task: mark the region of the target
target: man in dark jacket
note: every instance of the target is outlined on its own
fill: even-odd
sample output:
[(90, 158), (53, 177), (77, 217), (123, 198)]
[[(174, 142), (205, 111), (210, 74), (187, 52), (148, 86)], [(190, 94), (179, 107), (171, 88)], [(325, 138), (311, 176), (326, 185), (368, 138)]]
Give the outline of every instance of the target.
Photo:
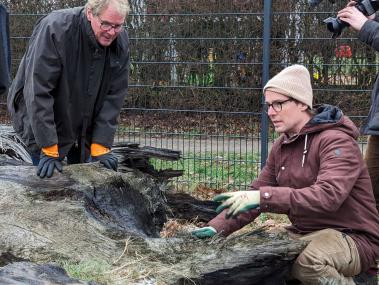
[(3, 4), (0, 4), (0, 96), (6, 94), (11, 81), (10, 76), (10, 69), (11, 65), (10, 58), (10, 54), (9, 31), (9, 26), (8, 13), (6, 9)]
[[(379, 77), (377, 76), (371, 96), (371, 107), (366, 121), (361, 130), (362, 133), (369, 135), (367, 147), (365, 155), (365, 160), (367, 164), (371, 179), (376, 202), (376, 206), (379, 212)], [(356, 2), (351, 1), (347, 7), (338, 12), (338, 17), (342, 20), (350, 24), (351, 27), (358, 32), (358, 39), (370, 46), (377, 51), (379, 51), (379, 14), (377, 13), (367, 17), (355, 7)]]
[(69, 164), (89, 161), (98, 161), (108, 168), (117, 170), (117, 159), (110, 151), (117, 126), (117, 120), (127, 92), (129, 64), (129, 55), (128, 36), (123, 26), (130, 9), (127, 0), (88, 0), (86, 6), (54, 11), (38, 21), (34, 29), (27, 49), (9, 92), (8, 101), (8, 108), (11, 114), (14, 128), (25, 143), (37, 168), (37, 174), (41, 177), (51, 177), (55, 169), (62, 171), (62, 160), (66, 157)]
[[(223, 201), (218, 210), (220, 214), (208, 223), (208, 226), (194, 231), (193, 235), (200, 238), (210, 237), (217, 233), (227, 236), (252, 221), (263, 212), (269, 212), (288, 215), (292, 225), (287, 228), (290, 236), (310, 241), (307, 247), (298, 257), (292, 268), (292, 277), (301, 281), (303, 285), (310, 284), (355, 284), (354, 279), (357, 274), (376, 268), (375, 260), (379, 253), (379, 217), (375, 204), (369, 175), (356, 140), (359, 134), (358, 130), (350, 119), (343, 115), (341, 110), (334, 106), (324, 105), (312, 109), (312, 90), (309, 71), (301, 65), (294, 65), (285, 69), (270, 80), (264, 88), (265, 108), (277, 132), (282, 135), (275, 141), (266, 163), (259, 176), (251, 185), (251, 190), (225, 193), (215, 197), (215, 201)], [(371, 280), (376, 280), (376, 276), (372, 276)]]

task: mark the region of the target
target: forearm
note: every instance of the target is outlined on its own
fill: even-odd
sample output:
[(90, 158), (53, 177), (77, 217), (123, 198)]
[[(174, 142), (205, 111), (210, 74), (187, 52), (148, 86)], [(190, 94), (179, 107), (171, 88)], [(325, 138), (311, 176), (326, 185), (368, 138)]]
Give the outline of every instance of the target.
[(97, 143), (107, 147), (111, 148), (113, 141), (114, 136), (118, 125), (118, 118), (124, 103), (124, 100), (127, 95), (128, 89), (129, 62), (130, 61), (126, 60), (122, 68), (117, 71), (112, 78), (111, 84), (107, 94), (105, 95), (101, 105), (97, 107), (96, 114), (94, 120), (92, 138), (92, 143)]
[(106, 104), (100, 111), (98, 115), (95, 119), (94, 122), (92, 135), (92, 139), (91, 143), (96, 143), (104, 146), (111, 149), (118, 124), (117, 119), (120, 113), (121, 108), (116, 108), (108, 109)]
[(47, 147), (53, 145), (58, 144), (58, 138), (55, 124), (54, 119), (54, 115), (53, 106), (54, 102), (53, 98), (48, 95), (43, 96), (42, 94), (34, 94), (31, 91), (30, 94), (25, 94), (27, 110), (30, 123), (36, 142), (39, 147)]
[(25, 57), (25, 81), (23, 91), (29, 119), (37, 144), (41, 147), (47, 147), (58, 143), (55, 123), (54, 118), (54, 91), (59, 83), (59, 79), (61, 74), (61, 61), (58, 51), (59, 47), (54, 40), (54, 37), (49, 25), (43, 25), (39, 24), (35, 29), (27, 51)]
[(246, 225), (252, 222), (257, 217), (260, 215), (260, 211), (255, 209), (248, 212), (242, 213), (237, 217), (235, 218), (231, 218), (227, 219), (226, 216), (228, 209), (226, 209), (223, 211), (208, 223), (208, 225), (213, 227), (219, 233), (224, 236), (227, 236), (234, 232), (240, 229)]
[(367, 44), (377, 51), (379, 51), (379, 23), (378, 21), (368, 20), (363, 26), (358, 35), (359, 40)]

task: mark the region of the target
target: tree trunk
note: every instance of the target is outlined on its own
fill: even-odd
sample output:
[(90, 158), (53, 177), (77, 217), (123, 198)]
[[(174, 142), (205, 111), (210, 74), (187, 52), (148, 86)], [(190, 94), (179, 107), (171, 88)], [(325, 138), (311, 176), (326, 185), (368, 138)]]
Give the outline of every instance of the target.
[[(65, 165), (62, 173), (55, 173), (51, 179), (40, 179), (35, 172), (35, 168), (28, 163), (12, 160), (12, 158), (20, 159), (20, 145), (14, 142), (13, 136), (1, 131), (0, 136), (4, 145), (0, 152), (0, 264), (3, 266), (13, 262), (17, 262), (0, 271), (0, 279), (17, 278), (23, 267), (25, 271), (24, 281), (33, 278), (45, 269), (45, 277), (54, 278), (48, 274), (55, 272), (47, 265), (39, 266), (22, 261), (40, 263), (67, 260), (72, 262), (91, 260), (102, 260), (113, 265), (115, 276), (129, 284), (140, 281), (138, 284), (154, 284), (158, 283), (171, 284), (281, 284), (292, 262), (305, 246), (303, 242), (290, 240), (286, 235), (269, 235), (262, 230), (227, 238), (216, 236), (210, 239), (200, 240), (192, 237), (188, 231), (178, 232), (174, 238), (160, 238), (160, 232), (168, 217), (183, 220), (196, 220), (206, 222), (214, 217), (217, 204), (211, 201), (200, 201), (185, 193), (170, 193), (166, 178), (182, 174), (177, 171), (157, 171), (148, 163), (151, 157), (173, 160), (179, 159), (180, 152), (145, 147), (140, 149), (136, 144), (120, 145), (113, 150), (119, 156), (120, 164), (119, 172), (107, 170), (98, 163), (70, 165)], [(140, 277), (130, 278), (132, 272), (139, 272)], [(42, 279), (37, 284), (45, 284)], [(68, 278), (63, 274), (59, 278)]]
[[(73, 261), (93, 259), (102, 259), (111, 263), (117, 259), (116, 267), (126, 263), (137, 262), (145, 268), (154, 269), (150, 278), (170, 284), (217, 284), (266, 284), (278, 284), (294, 259), (304, 246), (301, 242), (291, 240), (284, 236), (273, 236), (258, 232), (226, 239), (219, 237), (206, 240), (198, 240), (185, 233), (180, 234), (175, 238), (160, 238), (159, 233), (168, 216), (184, 219), (193, 219), (196, 215), (205, 222), (215, 216), (215, 202), (199, 201), (185, 194), (168, 193), (166, 183), (138, 171), (132, 171), (123, 173), (106, 170), (97, 164), (67, 165), (61, 173), (55, 173), (52, 179), (41, 179), (35, 175), (35, 168), (31, 166), (0, 166), (0, 221), (0, 263), (4, 265), (12, 261), (26, 260), (39, 263), (65, 259)], [(120, 256), (125, 248), (125, 241), (127, 241), (128, 253)]]

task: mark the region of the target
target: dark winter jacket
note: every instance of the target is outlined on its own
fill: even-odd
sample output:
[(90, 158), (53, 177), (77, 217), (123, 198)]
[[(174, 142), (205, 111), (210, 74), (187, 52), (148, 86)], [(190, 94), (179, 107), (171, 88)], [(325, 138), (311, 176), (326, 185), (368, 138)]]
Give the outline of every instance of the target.
[(122, 31), (109, 47), (102, 47), (97, 42), (83, 7), (76, 7), (52, 12), (40, 20), (35, 26), (26, 52), (22, 60), (15, 78), (10, 89), (8, 99), (8, 108), (12, 117), (14, 128), (32, 152), (39, 152), (40, 148), (58, 144), (60, 156), (65, 156), (73, 144), (80, 139), (88, 144), (97, 143), (109, 148), (112, 146), (117, 124), (117, 120), (127, 92), (128, 82), (129, 58), (128, 36), (126, 31)]
[[(371, 95), (371, 104), (368, 116), (364, 124), (361, 129), (362, 134), (375, 135), (379, 135), (379, 78), (377, 74), (376, 78)], [(372, 47), (374, 50), (379, 51), (379, 15), (377, 12), (375, 20), (368, 20), (362, 27), (359, 33), (359, 39), (363, 42)]]
[(7, 10), (5, 8), (1, 3), (0, 6), (0, 95), (5, 94), (9, 86), (11, 81), (10, 76), (10, 68), (11, 64), (10, 59), (10, 53), (9, 30), (9, 22)]
[(298, 135), (290, 138), (284, 134), (276, 140), (269, 155), (267, 162), (257, 180), (252, 183), (252, 187), (260, 190), (261, 197), (260, 210), (254, 210), (235, 219), (225, 219), (225, 214), (221, 213), (208, 224), (227, 235), (252, 221), (262, 212), (269, 212), (289, 215), (288, 216), (293, 225), (288, 229), (300, 234), (304, 234), (328, 228), (334, 229), (348, 234), (355, 240), (360, 256), (363, 271), (375, 264), (375, 257), (379, 255), (379, 216), (375, 205), (373, 193), (369, 176), (356, 140), (359, 133), (352, 121), (343, 115), (341, 111), (334, 106), (324, 105), (317, 109), (317, 113), (303, 128)]

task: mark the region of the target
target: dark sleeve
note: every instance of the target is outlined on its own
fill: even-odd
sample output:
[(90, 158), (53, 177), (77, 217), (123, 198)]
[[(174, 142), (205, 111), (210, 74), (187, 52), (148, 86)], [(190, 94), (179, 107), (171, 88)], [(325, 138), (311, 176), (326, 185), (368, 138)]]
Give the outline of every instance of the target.
[(0, 5), (0, 96), (6, 94), (11, 81), (10, 72), (10, 68), (11, 64), (10, 59), (10, 53), (9, 30), (9, 24), (8, 13), (5, 8), (1, 3)]
[(374, 21), (379, 22), (379, 13), (377, 12), (376, 11)]
[(25, 83), (23, 91), (28, 113), (33, 131), (37, 144), (41, 147), (51, 146), (58, 143), (58, 140), (55, 126), (53, 106), (54, 102), (53, 91), (56, 86), (61, 73), (61, 62), (55, 40), (56, 36), (48, 20), (45, 18), (38, 23), (33, 32), (31, 39), (29, 43), (29, 47), (25, 55)]
[(260, 215), (260, 211), (255, 209), (248, 212), (243, 213), (239, 215), (235, 218), (231, 218), (227, 219), (226, 217), (226, 213), (229, 209), (226, 209), (223, 211), (209, 222), (207, 226), (211, 226), (216, 229), (217, 233), (219, 233), (224, 236), (227, 236), (236, 231), (240, 229), (246, 225), (252, 222), (257, 217)]
[(92, 138), (92, 143), (97, 143), (110, 148), (112, 147), (114, 137), (117, 127), (119, 115), (124, 102), (124, 99), (127, 94), (129, 70), (129, 49), (126, 55), (123, 56), (122, 62), (118, 61), (111, 62), (111, 69), (118, 71), (112, 73), (110, 78), (111, 79), (109, 92), (105, 96), (102, 106), (94, 119), (94, 124)]
[(377, 51), (379, 51), (379, 22), (372, 20), (367, 20), (359, 32), (358, 36), (359, 40), (360, 40), (370, 46)]

